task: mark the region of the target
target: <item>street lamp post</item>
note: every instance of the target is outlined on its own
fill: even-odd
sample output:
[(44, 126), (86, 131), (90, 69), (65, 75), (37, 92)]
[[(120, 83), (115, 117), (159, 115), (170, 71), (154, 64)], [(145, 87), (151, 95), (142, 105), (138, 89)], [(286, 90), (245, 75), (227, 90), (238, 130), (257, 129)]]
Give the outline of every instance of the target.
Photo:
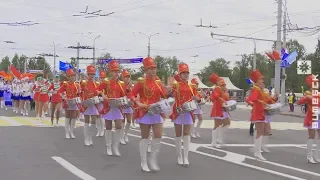
[(257, 58), (256, 47), (256, 43), (254, 39), (253, 38), (254, 46), (254, 50), (253, 63), (253, 70), (256, 70), (256, 64)]
[(101, 35), (98, 35), (98, 36), (94, 38), (93, 43), (93, 65), (96, 65), (95, 62), (96, 64), (95, 59), (95, 42), (99, 37), (100, 39)]
[(151, 44), (150, 46), (151, 37), (156, 36), (154, 35), (158, 35), (161, 33), (157, 33), (150, 35), (149, 36), (141, 32), (138, 32), (141, 34), (147, 37), (148, 39), (148, 57), (150, 57), (150, 53), (151, 47), (150, 48)]
[(56, 49), (55, 42), (53, 42), (54, 52), (54, 77), (56, 74)]

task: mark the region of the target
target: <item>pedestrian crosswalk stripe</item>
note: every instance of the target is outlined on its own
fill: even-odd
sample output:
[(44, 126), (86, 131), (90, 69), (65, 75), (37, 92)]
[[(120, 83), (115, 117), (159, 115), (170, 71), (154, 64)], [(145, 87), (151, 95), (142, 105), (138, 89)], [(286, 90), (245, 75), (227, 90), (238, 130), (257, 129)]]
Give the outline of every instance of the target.
[(0, 122), (0, 126), (10, 126), (11, 125), (8, 121), (1, 119)]
[(29, 120), (24, 119), (26, 118), (18, 117), (11, 117), (11, 119), (12, 119), (23, 125), (29, 126), (33, 126), (35, 124)]
[[(0, 127), (13, 126), (22, 126), (43, 127), (49, 127), (51, 126), (51, 122), (50, 117), (48, 117), (44, 118), (42, 122), (34, 117), (28, 117), (18, 116), (10, 117), (0, 116)], [(272, 129), (277, 130), (305, 130), (305, 129), (302, 124), (303, 123), (283, 122), (271, 122), (271, 125)], [(230, 129), (243, 129), (248, 130), (250, 126), (250, 122), (248, 121), (231, 121)], [(214, 126), (214, 121), (212, 120), (203, 120), (202, 125), (201, 123), (201, 128), (206, 129), (212, 129)], [(164, 123), (164, 127), (166, 128), (170, 128), (174, 127), (174, 125), (171, 120), (167, 119), (166, 119)], [(61, 118), (59, 121), (59, 126), (65, 126), (65, 118)], [(80, 127), (84, 125), (84, 122), (78, 121), (77, 119), (77, 122), (76, 127)], [(56, 120), (54, 120), (55, 124)]]

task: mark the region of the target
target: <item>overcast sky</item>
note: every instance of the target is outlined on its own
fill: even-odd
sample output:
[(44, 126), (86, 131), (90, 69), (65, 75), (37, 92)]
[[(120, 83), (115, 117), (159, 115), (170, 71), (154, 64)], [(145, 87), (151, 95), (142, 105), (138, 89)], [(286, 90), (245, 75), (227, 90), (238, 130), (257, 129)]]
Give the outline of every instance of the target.
[[(56, 45), (56, 52), (60, 56), (57, 60), (57, 65), (59, 60), (68, 61), (70, 57), (76, 57), (76, 50), (65, 48), (69, 46), (76, 46), (77, 42), (92, 46), (95, 36), (102, 35), (96, 42), (96, 57), (108, 51), (117, 58), (130, 58), (147, 55), (147, 48), (148, 38), (138, 32), (149, 35), (157, 33), (160, 34), (151, 38), (151, 56), (159, 55), (164, 56), (175, 56), (192, 66), (192, 70), (196, 71), (206, 66), (210, 60), (221, 57), (233, 62), (241, 59), (240, 55), (253, 53), (253, 40), (234, 39), (231, 43), (219, 41), (224, 37), (211, 38), (210, 32), (231, 35), (244, 36), (276, 40), (277, 4), (275, 0), (116, 0), (108, 0), (104, 1), (96, 0), (0, 0), (0, 23), (31, 21), (40, 24), (32, 26), (14, 26), (0, 25), (1, 40), (0, 47), (0, 57), (7, 55), (11, 57), (16, 53), (32, 56), (42, 53), (53, 53), (53, 41)], [(313, 27), (320, 24), (320, 0), (288, 0), (287, 7), (290, 20), (292, 24), (296, 24), (300, 27)], [(296, 39), (305, 46), (308, 52), (314, 52), (319, 34), (311, 35), (299, 32), (288, 33), (288, 38)], [(86, 18), (82, 16), (74, 16), (85, 10), (88, 5), (88, 12), (102, 10), (100, 14), (115, 13), (106, 17)], [(263, 52), (270, 49), (272, 42), (257, 42), (257, 52)], [(79, 57), (92, 57), (92, 50), (82, 50)], [(200, 24), (201, 17), (203, 26), (217, 26), (217, 28), (200, 28), (194, 26)], [(82, 60), (80, 67), (83, 68), (92, 62)], [(13, 41), (17, 44), (7, 44), (2, 41)], [(47, 58), (49, 62), (53, 67), (53, 58)]]

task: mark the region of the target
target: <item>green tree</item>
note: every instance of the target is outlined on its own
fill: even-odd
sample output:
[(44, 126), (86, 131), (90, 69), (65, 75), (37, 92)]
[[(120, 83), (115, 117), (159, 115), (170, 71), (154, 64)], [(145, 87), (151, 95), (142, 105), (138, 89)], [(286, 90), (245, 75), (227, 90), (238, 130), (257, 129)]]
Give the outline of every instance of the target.
[(211, 86), (212, 85), (210, 81), (209, 83), (209, 78), (212, 73), (216, 73), (218, 75), (222, 77), (230, 77), (232, 73), (232, 71), (230, 68), (230, 63), (232, 62), (226, 60), (222, 58), (218, 58), (218, 59), (210, 61), (208, 66), (201, 70), (200, 76), (202, 77), (202, 82), (207, 85)]
[(20, 58), (18, 54), (17, 55), (16, 53), (12, 59), (12, 63), (13, 65), (18, 71), (23, 72), (24, 68), (24, 61), (20, 61)]
[(2, 59), (0, 65), (0, 70), (3, 71), (8, 72), (8, 68), (9, 68), (11, 63), (9, 57), (7, 56), (3, 58)]

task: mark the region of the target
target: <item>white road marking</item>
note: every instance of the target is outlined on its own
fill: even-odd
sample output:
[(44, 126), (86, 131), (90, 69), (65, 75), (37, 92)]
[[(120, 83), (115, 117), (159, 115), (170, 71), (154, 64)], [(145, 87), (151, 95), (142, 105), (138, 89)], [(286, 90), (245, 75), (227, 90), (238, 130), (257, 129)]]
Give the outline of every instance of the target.
[(4, 116), (0, 116), (0, 119), (4, 119), (6, 121), (12, 125), (10, 126), (22, 126), (22, 124), (14, 120), (9, 117)]
[(51, 158), (54, 159), (56, 161), (62, 166), (78, 177), (81, 179), (86, 180), (96, 180), (95, 178), (87, 174), (76, 167), (64, 159), (63, 158), (54, 156), (54, 157)]
[[(255, 158), (248, 156), (231, 152), (220, 149), (211, 148), (209, 144), (200, 144), (190, 143), (190, 151), (195, 153), (212, 157), (218, 159), (230, 162), (236, 164), (259, 170), (285, 177), (297, 180), (303, 180), (303, 178), (301, 178), (287, 174), (275, 171), (260, 167), (248, 164), (243, 162), (246, 158), (248, 159), (255, 160)], [(320, 177), (320, 174), (305, 170), (297, 168), (292, 167), (285, 165), (269, 161), (261, 161), (261, 162), (288, 169), (289, 169), (307, 174)], [(215, 150), (226, 153), (226, 157), (221, 157), (206, 153), (198, 151), (196, 150), (200, 147), (204, 147), (210, 149)], [(272, 147), (300, 147), (305, 145), (303, 144), (287, 144), (283, 145), (279, 144), (273, 144), (269, 146)], [(253, 145), (249, 144), (231, 144), (228, 146), (233, 147), (250, 147)], [(160, 143), (170, 146), (175, 147), (175, 145), (169, 143), (163, 142)], [(173, 140), (174, 138), (166, 136), (161, 137), (164, 139), (171, 139)], [(136, 137), (140, 138), (140, 136), (130, 134), (128, 135)], [(134, 131), (141, 132), (138, 130), (134, 129)]]

